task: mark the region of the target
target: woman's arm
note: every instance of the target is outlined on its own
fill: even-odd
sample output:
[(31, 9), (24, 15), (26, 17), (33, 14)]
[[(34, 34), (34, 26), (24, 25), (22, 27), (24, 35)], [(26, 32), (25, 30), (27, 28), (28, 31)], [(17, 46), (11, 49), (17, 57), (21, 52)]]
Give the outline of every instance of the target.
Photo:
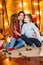
[(25, 24), (24, 24), (21, 31), (21, 34), (25, 34), (26, 30), (25, 32), (26, 26)]

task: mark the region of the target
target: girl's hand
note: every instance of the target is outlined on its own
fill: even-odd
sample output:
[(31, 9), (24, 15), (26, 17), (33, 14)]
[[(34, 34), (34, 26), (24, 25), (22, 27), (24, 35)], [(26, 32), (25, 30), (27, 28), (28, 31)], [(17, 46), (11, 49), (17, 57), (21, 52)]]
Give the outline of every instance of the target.
[(16, 31), (14, 31), (15, 34), (19, 36), (21, 36), (21, 34)]
[(35, 34), (33, 34), (33, 37), (37, 37), (37, 35)]

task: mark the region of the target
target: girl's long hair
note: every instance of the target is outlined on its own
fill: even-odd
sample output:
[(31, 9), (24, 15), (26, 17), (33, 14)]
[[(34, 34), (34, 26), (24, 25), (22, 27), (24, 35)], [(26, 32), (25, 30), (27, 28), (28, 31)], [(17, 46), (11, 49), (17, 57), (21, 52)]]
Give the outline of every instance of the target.
[(10, 32), (12, 35), (12, 31), (14, 27), (16, 29), (18, 25), (18, 15), (17, 14), (13, 14), (11, 17), (10, 26)]

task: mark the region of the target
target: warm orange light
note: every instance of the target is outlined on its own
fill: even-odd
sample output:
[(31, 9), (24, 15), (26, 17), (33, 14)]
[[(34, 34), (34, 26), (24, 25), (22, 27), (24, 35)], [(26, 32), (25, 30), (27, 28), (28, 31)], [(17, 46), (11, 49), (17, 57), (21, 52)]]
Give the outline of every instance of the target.
[(0, 32), (0, 39), (3, 39), (4, 37)]
[(34, 5), (38, 5), (38, 3), (37, 2), (33, 2)]
[(8, 38), (8, 42), (10, 42), (11, 41), (9, 36)]
[(42, 14), (42, 11), (40, 11), (40, 14)]
[(10, 42), (10, 37), (9, 38), (8, 36), (7, 41)]
[(37, 10), (36, 14), (39, 15), (40, 14)]
[(8, 12), (8, 16), (11, 16), (12, 13), (10, 12)]
[(5, 39), (8, 44), (11, 40), (10, 39), (10, 38), (11, 37), (6, 37)]
[(25, 2), (22, 4), (25, 6), (28, 4)]
[[(28, 4), (25, 2), (24, 1), (23, 6), (26, 6)], [(20, 2), (19, 7), (22, 7), (22, 3), (21, 4)]]
[(41, 10), (40, 12), (37, 11), (36, 13), (37, 15), (42, 14)]
[(29, 14), (31, 12), (27, 10), (26, 9), (25, 14)]
[(8, 62), (9, 60), (9, 58), (4, 59)]
[(33, 18), (37, 16), (35, 15), (31, 15), (34, 17)]
[(0, 8), (2, 8), (2, 4), (0, 4)]
[(37, 24), (39, 24), (39, 20), (37, 18)]
[(17, 65), (19, 64), (13, 61), (8, 58), (7, 57), (4, 61), (3, 59), (3, 65)]
[(22, 3), (21, 4), (20, 2), (19, 7), (22, 7)]
[(8, 26), (8, 22), (6, 20), (4, 24), (6, 26)]
[(3, 60), (3, 65), (11, 65), (11, 63), (9, 59), (10, 58), (5, 58), (7, 59)]

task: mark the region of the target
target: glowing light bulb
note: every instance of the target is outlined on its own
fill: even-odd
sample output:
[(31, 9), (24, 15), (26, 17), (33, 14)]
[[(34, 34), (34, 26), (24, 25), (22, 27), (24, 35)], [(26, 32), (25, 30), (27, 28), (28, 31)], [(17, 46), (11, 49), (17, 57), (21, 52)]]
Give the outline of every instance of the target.
[(0, 3), (0, 8), (2, 8), (2, 5)]
[[(24, 1), (23, 6), (26, 6), (27, 3), (25, 2)], [(21, 4), (20, 2), (19, 7), (22, 7), (22, 3)]]
[(33, 3), (34, 5), (38, 5), (38, 3), (34, 2)]
[(9, 36), (7, 39), (7, 42), (10, 42), (11, 41)]
[(19, 7), (22, 7), (22, 4), (20, 2)]
[(39, 15), (40, 14), (37, 10), (36, 14)]
[(40, 11), (40, 14), (42, 14), (42, 11)]
[(37, 18), (37, 24), (39, 24), (39, 20)]
[(28, 4), (25, 2), (22, 4), (25, 6)]
[(27, 10), (26, 9), (25, 14), (29, 14), (31, 12)]
[(9, 61), (9, 58), (6, 58), (6, 61)]
[(40, 12), (37, 11), (36, 13), (37, 15), (42, 14), (41, 10)]
[(6, 20), (4, 25), (7, 26), (8, 26), (8, 22)]

